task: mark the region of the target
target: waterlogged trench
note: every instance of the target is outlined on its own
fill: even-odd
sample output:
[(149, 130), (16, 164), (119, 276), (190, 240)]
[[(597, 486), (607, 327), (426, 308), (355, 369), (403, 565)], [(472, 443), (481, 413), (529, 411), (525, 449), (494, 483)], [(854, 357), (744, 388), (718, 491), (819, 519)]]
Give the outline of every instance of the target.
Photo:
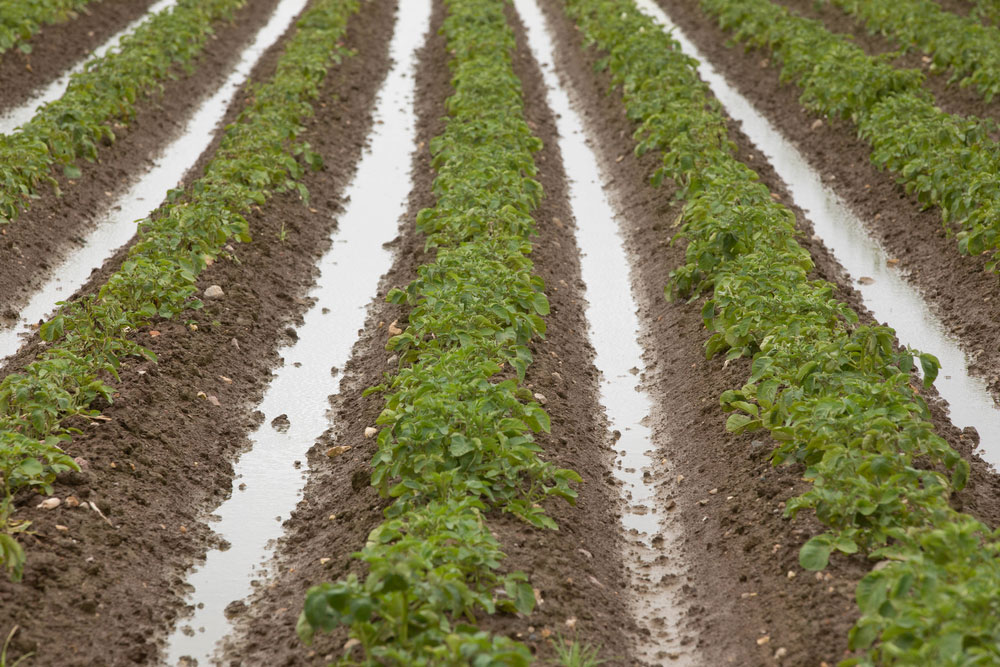
[(330, 370), (344, 367), (382, 275), (390, 268), (393, 254), (382, 246), (398, 234), (398, 222), (405, 213), (412, 184), (409, 155), (416, 142), (416, 122), (414, 108), (416, 55), (430, 27), (430, 0), (406, 0), (400, 3), (390, 50), (393, 65), (377, 96), (372, 135), (346, 196), (349, 202), (332, 237), (332, 246), (320, 260), (317, 284), (307, 296), (313, 303), (297, 330), (297, 342), (279, 351), (285, 363), (276, 372), (258, 409), (266, 416), (262, 425), (251, 437), (252, 449), (238, 460), (232, 496), (216, 510), (214, 530), (229, 543), (229, 549), (210, 551), (204, 564), (193, 571), (187, 581), (194, 591), (188, 602), (195, 607), (193, 618), (180, 621), (168, 642), (167, 660), (171, 664), (209, 663), (219, 641), (232, 629), (224, 610), (229, 603), (245, 598), (252, 590), (252, 580), (266, 576), (265, 562), (282, 530), (281, 519), (289, 515), (300, 498), (305, 479), (300, 465), (312, 445), (330, 426), (328, 397), (337, 391), (339, 383)]
[(0, 361), (16, 352), (35, 323), (49, 315), (59, 301), (67, 299), (86, 282), (93, 270), (98, 268), (136, 233), (136, 221), (146, 217), (159, 206), (167, 191), (176, 186), (210, 144), (232, 100), (264, 53), (286, 32), (295, 18), (306, 5), (306, 0), (281, 0), (268, 21), (242, 53), (239, 60), (226, 80), (210, 98), (204, 100), (186, 124), (182, 133), (161, 151), (147, 171), (136, 180), (129, 189), (112, 203), (80, 246), (54, 268), (45, 282), (19, 311), (18, 320), (14, 325), (0, 330)]
[(90, 60), (102, 57), (115, 47), (123, 36), (132, 32), (150, 17), (175, 5), (178, 0), (159, 0), (148, 9), (146, 13), (112, 36), (89, 54), (48, 84), (39, 88), (29, 99), (18, 105), (0, 113), (0, 134), (11, 134), (19, 127), (30, 120), (40, 107), (61, 97), (65, 92), (73, 74), (81, 72)]
[(547, 100), (556, 118), (560, 149), (569, 182), (570, 201), (577, 226), (577, 242), (581, 252), (581, 272), (587, 301), (586, 316), (590, 327), (589, 337), (595, 351), (595, 364), (601, 375), (600, 400), (608, 419), (609, 429), (620, 434), (615, 470), (627, 506), (621, 520), (630, 544), (624, 559), (630, 573), (630, 606), (641, 628), (650, 631), (642, 644), (635, 647), (637, 656), (658, 665), (668, 656), (672, 665), (690, 664), (693, 656), (680, 643), (679, 621), (681, 615), (674, 590), (660, 587), (661, 580), (681, 574), (679, 566), (662, 556), (676, 550), (679, 538), (677, 530), (659, 506), (655, 486), (646, 482), (643, 473), (654, 466), (655, 449), (650, 428), (644, 423), (652, 410), (652, 402), (639, 381), (645, 370), (639, 338), (638, 308), (631, 289), (630, 266), (617, 221), (595, 155), (589, 146), (586, 129), (555, 69), (555, 49), (550, 29), (535, 0), (515, 0), (514, 4), (525, 25), (530, 49), (540, 66), (547, 89)]
[(652, 0), (637, 0), (638, 8), (655, 20), (679, 42), (684, 53), (698, 60), (698, 72), (730, 116), (741, 123), (743, 132), (767, 159), (787, 186), (794, 201), (812, 221), (815, 231), (852, 279), (866, 306), (876, 319), (891, 326), (902, 344), (937, 356), (942, 367), (935, 384), (940, 396), (948, 402), (950, 419), (958, 428), (975, 427), (981, 438), (979, 454), (994, 467), (1000, 465), (1000, 412), (983, 379), (970, 375), (968, 359), (958, 340), (948, 332), (940, 318), (929, 306), (919, 291), (888, 263), (889, 255), (842, 199), (825, 186), (820, 175), (791, 143), (712, 67), (694, 45)]

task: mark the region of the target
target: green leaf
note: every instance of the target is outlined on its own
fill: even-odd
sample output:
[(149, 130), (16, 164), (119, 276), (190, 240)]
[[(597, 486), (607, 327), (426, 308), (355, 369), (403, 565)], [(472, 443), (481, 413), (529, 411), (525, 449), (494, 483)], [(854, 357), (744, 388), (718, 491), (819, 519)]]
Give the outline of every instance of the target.
[(82, 172), (78, 166), (74, 164), (66, 164), (63, 168), (63, 172), (65, 177), (72, 180), (78, 179), (82, 177)]
[(813, 537), (802, 546), (799, 553), (799, 563), (805, 570), (816, 571), (823, 570), (827, 566), (832, 549), (829, 536), (825, 535), (819, 535)]

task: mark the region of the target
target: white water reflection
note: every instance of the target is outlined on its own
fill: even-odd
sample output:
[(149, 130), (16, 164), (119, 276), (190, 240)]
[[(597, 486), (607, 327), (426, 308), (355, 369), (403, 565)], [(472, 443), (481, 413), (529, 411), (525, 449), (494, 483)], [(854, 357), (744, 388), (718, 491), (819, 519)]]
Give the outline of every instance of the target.
[(84, 70), (85, 65), (92, 60), (102, 57), (115, 47), (123, 36), (132, 32), (143, 22), (153, 15), (174, 6), (178, 0), (160, 0), (149, 8), (147, 12), (113, 35), (101, 45), (51, 82), (33, 93), (30, 98), (18, 105), (0, 113), (0, 134), (10, 134), (33, 117), (38, 108), (63, 96), (69, 84), (71, 76)]
[[(337, 391), (339, 382), (331, 376), (331, 368), (345, 366), (381, 277), (391, 266), (392, 253), (382, 246), (396, 237), (412, 186), (410, 152), (415, 147), (416, 125), (414, 107), (416, 54), (429, 30), (430, 0), (407, 0), (401, 2), (390, 50), (393, 66), (379, 92), (370, 142), (346, 195), (349, 203), (332, 235), (333, 245), (320, 260), (317, 284), (307, 296), (314, 301), (297, 330), (297, 343), (278, 351), (286, 364), (277, 370), (259, 407), (266, 420), (251, 437), (252, 449), (238, 460), (232, 496), (215, 511), (220, 520), (212, 526), (231, 546), (227, 551), (211, 550), (204, 565), (195, 569), (187, 580), (195, 588), (189, 602), (196, 607), (193, 618), (181, 620), (168, 642), (168, 664), (190, 664), (191, 657), (206, 665), (219, 642), (232, 628), (223, 611), (229, 603), (251, 594), (251, 580), (266, 576), (265, 561), (283, 530), (276, 516), (287, 519), (301, 496), (305, 476), (295, 462), (305, 460), (311, 446), (329, 426), (329, 396)], [(279, 415), (286, 415), (289, 423), (279, 431), (270, 424)]]
[(637, 7), (659, 23), (680, 43), (682, 52), (699, 60), (698, 72), (731, 117), (741, 122), (743, 131), (768, 160), (788, 187), (794, 201), (812, 221), (815, 231), (852, 278), (866, 306), (878, 320), (894, 328), (901, 343), (939, 357), (942, 368), (934, 386), (949, 405), (951, 421), (960, 428), (975, 427), (981, 438), (979, 454), (994, 466), (1000, 465), (1000, 412), (983, 379), (970, 375), (968, 360), (957, 339), (950, 335), (938, 315), (932, 311), (918, 290), (887, 264), (889, 257), (879, 242), (870, 235), (864, 225), (843, 200), (824, 185), (819, 173), (809, 165), (797, 148), (783, 136), (738, 92), (713, 68), (695, 46), (652, 0), (636, 0)]
[(72, 249), (67, 257), (54, 268), (45, 282), (19, 311), (17, 324), (0, 330), (0, 361), (16, 352), (35, 324), (50, 315), (58, 302), (70, 298), (104, 262), (136, 234), (136, 221), (146, 217), (159, 206), (168, 190), (177, 186), (187, 172), (209, 146), (234, 96), (238, 92), (265, 51), (278, 40), (305, 6), (308, 0), (281, 0), (268, 22), (257, 34), (254, 40), (242, 53), (240, 59), (226, 80), (211, 97), (204, 101), (186, 124), (182, 133), (164, 149), (144, 174), (118, 199), (110, 203), (107, 211), (79, 247)]
[(630, 266), (617, 221), (594, 153), (589, 146), (585, 127), (555, 69), (555, 52), (550, 29), (535, 0), (515, 0), (514, 4), (525, 25), (530, 48), (541, 69), (547, 88), (547, 101), (555, 116), (563, 162), (570, 183), (569, 194), (577, 225), (576, 236), (581, 253), (581, 271), (587, 302), (586, 315), (589, 326), (589, 337), (595, 351), (595, 365), (601, 373), (600, 398), (612, 431), (621, 434), (615, 445), (619, 455), (614, 472), (622, 484), (622, 494), (627, 506), (621, 521), (627, 533), (636, 535), (625, 555), (630, 577), (629, 604), (638, 621), (651, 633), (635, 648), (638, 656), (655, 661), (670, 653), (672, 664), (685, 665), (692, 657), (681, 645), (679, 631), (680, 612), (672, 590), (663, 586), (663, 580), (679, 574), (678, 567), (664, 557), (679, 540), (671, 521), (664, 521), (654, 486), (643, 475), (655, 468), (653, 436), (645, 421), (652, 411), (652, 402), (640, 383), (645, 369), (639, 338), (638, 308), (631, 289)]

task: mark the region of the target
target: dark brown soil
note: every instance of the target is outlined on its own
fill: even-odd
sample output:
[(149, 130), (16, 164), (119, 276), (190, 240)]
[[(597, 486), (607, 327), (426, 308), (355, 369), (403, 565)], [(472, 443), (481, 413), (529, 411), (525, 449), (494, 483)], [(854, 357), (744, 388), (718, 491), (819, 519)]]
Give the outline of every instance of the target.
[[(375, 87), (386, 70), (385, 33), (377, 28), (392, 4), (387, 0), (365, 4), (363, 13), (351, 19), (346, 42), (359, 53), (332, 70), (323, 88), (321, 102), (303, 137), (324, 157), (325, 168), (306, 177), (312, 198), (308, 208), (292, 193), (277, 196), (250, 218), (254, 241), (234, 249), (239, 262), (219, 260), (200, 277), (200, 288), (216, 283), (224, 288), (226, 297), (194, 312), (137, 332), (138, 339), (159, 355), (159, 364), (131, 362), (124, 367), (113, 404), (102, 413), (111, 420), (90, 426), (67, 449), (87, 462), (86, 471), (62, 476), (54, 495), (97, 503), (108, 521), (89, 509), (62, 506), (50, 511), (35, 509), (39, 496), (21, 498), (18, 517), (32, 520), (35, 533), (24, 540), (30, 558), (22, 584), (0, 581), (0, 626), (5, 634), (15, 624), (22, 626), (11, 647), (12, 657), (33, 649), (38, 654), (31, 664), (69, 666), (154, 664), (158, 660), (163, 638), (183, 608), (184, 573), (214, 542), (204, 518), (231, 490), (232, 459), (247, 443), (246, 433), (258, 424), (254, 410), (277, 360), (275, 350), (287, 338), (286, 330), (307, 305), (301, 297), (312, 282), (315, 261), (324, 250), (342, 204), (340, 197), (365, 142)], [(279, 44), (259, 70), (265, 72), (280, 50)], [(219, 400), (218, 408), (197, 395), (200, 391)], [(185, 325), (192, 319), (197, 329)]]
[[(515, 67), (525, 87), (527, 119), (546, 146), (536, 157), (546, 198), (535, 214), (540, 231), (533, 256), (536, 273), (544, 278), (552, 307), (547, 338), (533, 346), (534, 361), (526, 377), (529, 388), (546, 396), (553, 432), (538, 439), (550, 458), (583, 474), (578, 505), (555, 504), (549, 509), (561, 527), (558, 533), (540, 532), (503, 516), (493, 516), (491, 526), (509, 557), (504, 567), (525, 571), (544, 601), (530, 617), (498, 616), (482, 619), (484, 628), (518, 638), (543, 655), (552, 655), (547, 637), (574, 636), (564, 622), (576, 617), (579, 635), (600, 648), (609, 665), (635, 665), (629, 654), (628, 635), (635, 631), (626, 611), (618, 509), (618, 492), (610, 472), (611, 449), (596, 401), (596, 377), (583, 314), (577, 250), (552, 116), (546, 108), (540, 74), (525, 49), (520, 35)], [(288, 522), (275, 568), (278, 575), (255, 599), (236, 639), (227, 645), (227, 657), (235, 665), (248, 656), (270, 665), (322, 664), (338, 655), (347, 635), (345, 630), (318, 638), (311, 648), (303, 647), (293, 631), (308, 586), (363, 571), (349, 558), (381, 520), (384, 503), (369, 485), (374, 443), (363, 438), (364, 427), (374, 424), (383, 404), (379, 396), (361, 397), (362, 390), (381, 381), (382, 373), (394, 367), (385, 348), (385, 322), (405, 321), (406, 311), (383, 301), (388, 289), (410, 282), (418, 265), (433, 259), (422, 252), (422, 239), (411, 224), (418, 210), (434, 204), (428, 140), (443, 131), (444, 100), (451, 92), (443, 38), (435, 32), (443, 19), (442, 3), (435, 3), (433, 34), (421, 54), (417, 78), (418, 150), (414, 156), (414, 186), (407, 215), (396, 243), (395, 265), (384, 278), (334, 404), (336, 426), (311, 450), (311, 470), (303, 501)], [(353, 449), (331, 461), (323, 453), (333, 444), (350, 444)]]
[(28, 99), (33, 91), (49, 83), (86, 56), (129, 23), (145, 13), (155, 0), (103, 0), (85, 5), (76, 17), (61, 23), (43, 26), (28, 42), (33, 51), (28, 55), (16, 48), (0, 54), (0, 112), (22, 103)]
[[(832, 664), (845, 655), (847, 631), (857, 615), (853, 600), (853, 586), (868, 568), (863, 558), (837, 558), (821, 576), (801, 570), (797, 562), (798, 547), (821, 527), (810, 517), (803, 516), (791, 521), (781, 518), (785, 500), (807, 489), (795, 467), (773, 468), (767, 459), (773, 444), (760, 434), (737, 437), (727, 434), (717, 400), (722, 391), (742, 385), (747, 375), (746, 365), (705, 361), (702, 345), (705, 335), (698, 305), (666, 302), (662, 293), (669, 271), (683, 262), (683, 247), (668, 245), (679, 209), (669, 185), (657, 190), (645, 184), (656, 165), (654, 157), (634, 158), (633, 125), (626, 120), (617, 92), (608, 97), (609, 77), (592, 73), (597, 54), (590, 50), (580, 59), (581, 37), (553, 0), (544, 0), (545, 11), (557, 26), (561, 68), (570, 75), (603, 162), (606, 179), (616, 186), (619, 211), (627, 218), (626, 239), (633, 256), (635, 288), (641, 302), (640, 315), (646, 329), (647, 385), (662, 412), (652, 422), (666, 469), (655, 475), (665, 502), (675, 501), (683, 531), (684, 555), (688, 564), (686, 630), (698, 636), (696, 651), (703, 664), (776, 664)], [(811, 225), (796, 208), (802, 243), (817, 262), (816, 276), (838, 284), (837, 296), (869, 318), (841, 269), (820, 241), (813, 238)], [(974, 458), (974, 481), (956, 503), (994, 526), (1000, 516), (995, 503), (998, 478)], [(791, 201), (784, 186), (748, 140), (731, 124), (739, 155), (786, 204)], [(968, 456), (971, 442), (947, 422), (939, 403), (934, 403), (935, 424), (951, 443)], [(748, 59), (754, 69), (758, 59)]]
[(249, 0), (230, 23), (220, 22), (204, 50), (192, 65), (194, 71), (189, 75), (178, 69), (176, 79), (166, 83), (163, 92), (138, 103), (136, 116), (128, 126), (113, 125), (117, 140), (109, 146), (100, 146), (98, 163), (81, 162), (83, 177), (71, 182), (60, 173), (57, 177), (62, 196), (47, 188), (13, 224), (0, 228), (0, 326), (11, 323), (17, 311), (63, 257), (71, 253), (107, 210), (111, 203), (131, 185), (135, 177), (149, 167), (161, 148), (179, 134), (201, 100), (214, 92), (226, 77), (245, 46), (270, 16), (278, 0)]

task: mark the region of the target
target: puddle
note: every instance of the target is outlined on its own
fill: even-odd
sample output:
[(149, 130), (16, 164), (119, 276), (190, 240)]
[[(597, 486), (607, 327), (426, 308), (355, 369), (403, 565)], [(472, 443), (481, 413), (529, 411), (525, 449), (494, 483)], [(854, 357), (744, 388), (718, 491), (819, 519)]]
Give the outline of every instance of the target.
[(194, 569), (187, 582), (195, 590), (188, 602), (196, 607), (193, 617), (181, 620), (168, 642), (168, 664), (210, 663), (216, 645), (233, 627), (223, 613), (227, 605), (252, 593), (253, 581), (265, 579), (274, 541), (283, 534), (281, 520), (287, 519), (299, 500), (306, 479), (301, 464), (314, 442), (330, 427), (328, 397), (338, 390), (340, 379), (330, 370), (346, 364), (382, 275), (390, 268), (393, 254), (382, 246), (396, 237), (412, 185), (409, 154), (416, 142), (414, 99), (416, 52), (424, 40), (430, 23), (430, 0), (408, 0), (401, 2), (390, 50), (393, 65), (377, 97), (373, 130), (355, 176), (345, 195), (348, 207), (339, 218), (332, 245), (320, 261), (318, 282), (306, 297), (314, 301), (297, 330), (297, 342), (278, 351), (286, 363), (277, 370), (258, 409), (266, 416), (260, 428), (251, 435), (252, 448), (237, 461), (232, 496), (215, 511), (213, 529), (231, 545), (229, 549), (209, 551), (205, 564)]
[(122, 195), (112, 203), (80, 246), (68, 251), (68, 256), (58, 264), (43, 284), (20, 310), (17, 323), (0, 331), (0, 361), (11, 355), (21, 346), (24, 336), (32, 331), (32, 325), (46, 318), (55, 308), (57, 302), (70, 298), (106, 260), (135, 235), (137, 221), (143, 219), (159, 206), (168, 190), (177, 186), (186, 173), (209, 146), (231, 101), (265, 51), (279, 39), (306, 5), (307, 0), (281, 0), (268, 22), (257, 34), (253, 42), (243, 52), (238, 63), (225, 81), (212, 96), (204, 101), (186, 124), (182, 133), (160, 153), (145, 173)]
[(932, 311), (918, 290), (887, 263), (890, 257), (843, 200), (824, 185), (819, 174), (812, 168), (793, 144), (782, 136), (761, 114), (716, 71), (659, 7), (650, 0), (637, 0), (637, 7), (664, 26), (680, 44), (682, 52), (699, 60), (698, 72), (731, 117), (742, 123), (742, 130), (767, 159), (787, 186), (794, 201), (813, 223), (815, 231), (848, 273), (867, 307), (877, 320), (894, 328), (900, 342), (939, 357), (942, 367), (934, 386), (948, 403), (950, 420), (959, 428), (974, 427), (981, 437), (979, 454), (992, 465), (1000, 466), (1000, 412), (983, 379), (969, 375), (968, 360), (957, 339), (948, 333), (939, 316)]
[(637, 656), (658, 663), (669, 654), (672, 664), (687, 664), (692, 656), (681, 647), (679, 630), (680, 612), (672, 589), (663, 587), (662, 580), (680, 575), (680, 568), (669, 561), (679, 537), (670, 523), (665, 523), (654, 485), (645, 483), (644, 473), (659, 477), (651, 431), (644, 422), (652, 410), (652, 402), (640, 383), (645, 368), (639, 338), (640, 325), (631, 288), (630, 267), (614, 211), (604, 190), (596, 156), (589, 147), (584, 125), (554, 69), (554, 46), (544, 18), (535, 0), (515, 0), (514, 4), (525, 25), (531, 50), (541, 67), (547, 89), (547, 100), (557, 122), (559, 145), (570, 186), (570, 198), (577, 225), (576, 235), (581, 254), (581, 271), (586, 290), (589, 336), (596, 352), (595, 365), (601, 373), (600, 398), (612, 431), (619, 436), (614, 446), (618, 453), (614, 471), (627, 506), (621, 520), (630, 543), (626, 559), (631, 580), (629, 599), (634, 615), (649, 635), (636, 649)]
[(123, 36), (134, 31), (139, 25), (151, 16), (176, 4), (177, 0), (159, 0), (148, 9), (146, 13), (129, 24), (83, 58), (76, 64), (47, 85), (36, 90), (29, 99), (17, 106), (0, 113), (0, 134), (10, 134), (33, 117), (39, 107), (63, 96), (73, 74), (83, 71), (85, 64), (91, 60), (103, 56), (114, 47)]

